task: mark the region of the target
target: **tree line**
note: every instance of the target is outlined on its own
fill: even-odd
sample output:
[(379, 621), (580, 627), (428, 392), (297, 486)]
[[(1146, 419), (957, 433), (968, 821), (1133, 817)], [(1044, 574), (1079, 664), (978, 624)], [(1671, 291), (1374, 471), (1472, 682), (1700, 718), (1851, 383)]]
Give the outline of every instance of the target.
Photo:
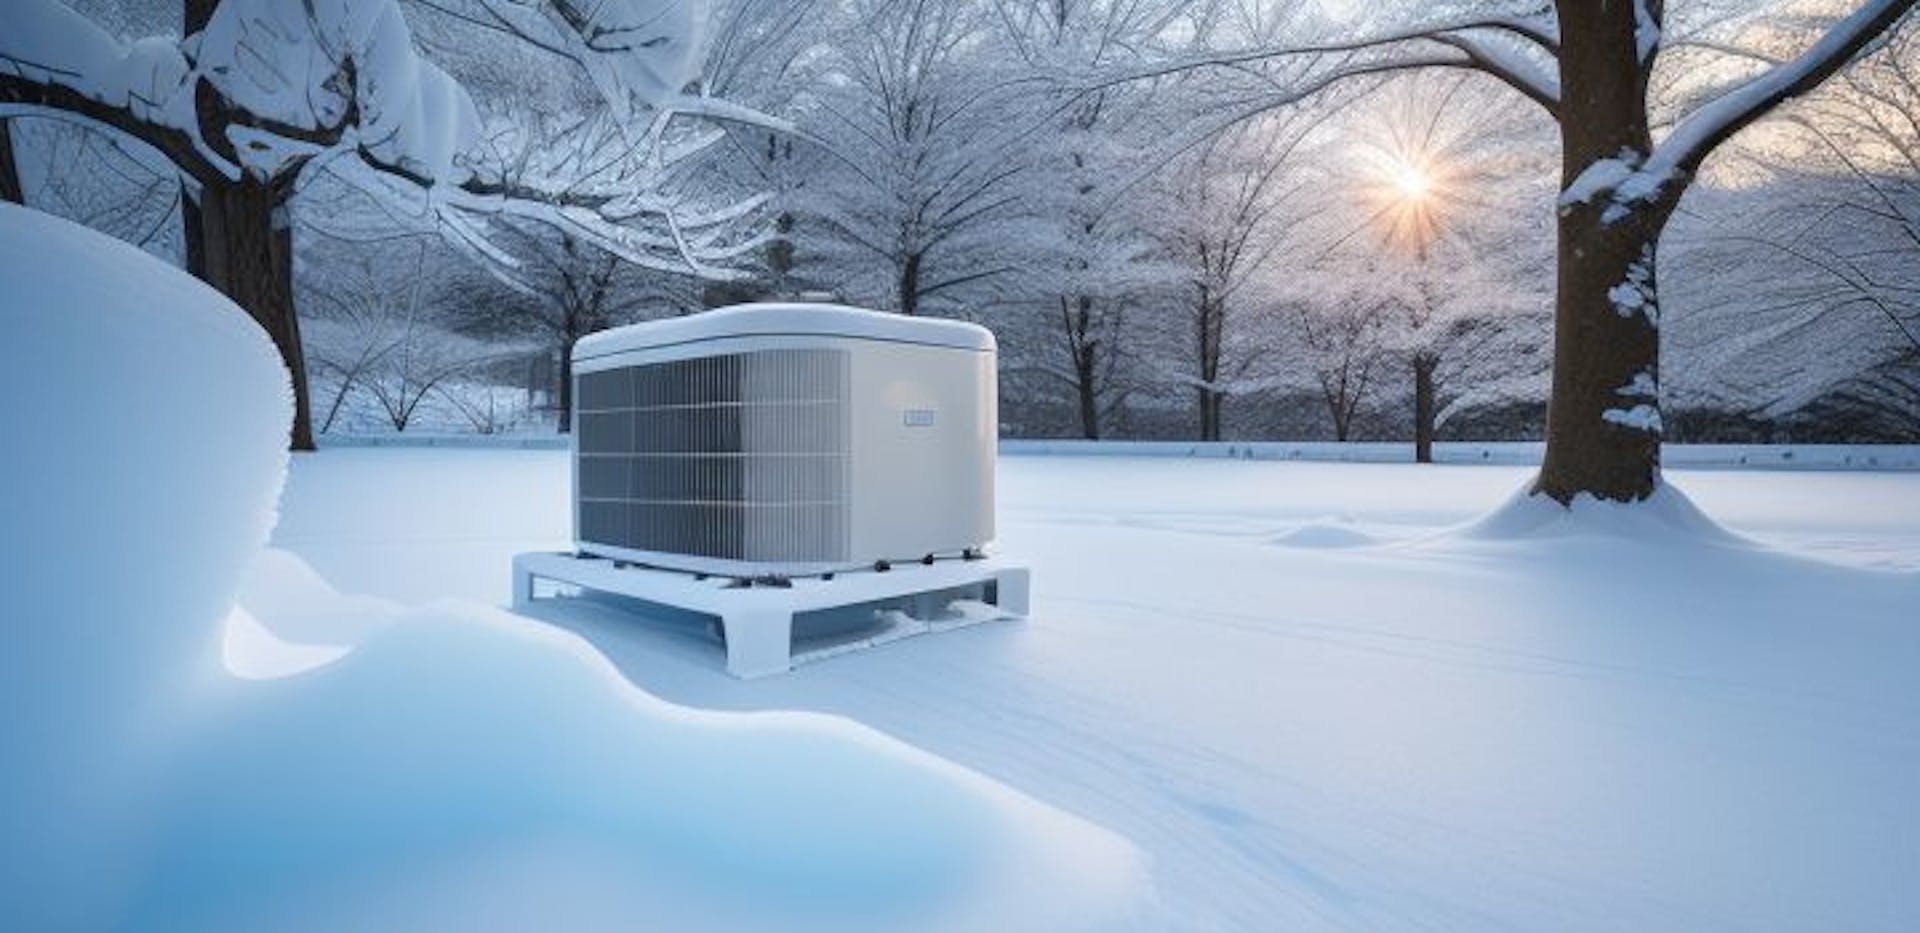
[[(656, 15), (700, 5), (441, 0), (347, 4), (338, 23), (250, 0), (186, 0), (167, 55), (32, 0), (41, 25), (0, 38), (0, 127), (13, 126), (0, 192), (155, 241), (254, 314), (287, 356), (302, 402), (294, 445), (311, 443), (307, 384), (323, 386), (322, 424), (351, 398), (371, 399), (397, 429), (431, 396), (462, 410), (531, 351), (546, 356), (563, 426), (571, 343), (595, 329), (741, 298), (822, 294), (889, 311), (974, 318), (1001, 335), (1007, 425), (1031, 433), (1224, 437), (1302, 423), (1274, 406), (1312, 404), (1334, 437), (1403, 424), (1423, 452), (1440, 429), (1546, 408), (1543, 495), (1643, 499), (1657, 482), (1659, 441), (1688, 428), (1675, 394), (1730, 422), (1775, 423), (1812, 413), (1876, 438), (1916, 432), (1915, 219), (1914, 40), (1901, 28), (1912, 2), (1878, 0), (1810, 14), (1793, 4), (1546, 2), (1350, 5), (1239, 0), (715, 0), (696, 21)], [(288, 88), (239, 77), (252, 21), (291, 16), (277, 34), (309, 37), (311, 87)], [(143, 65), (142, 82), (81, 75), (39, 55), (87, 41)], [(141, 148), (53, 162), (45, 153), (98, 137)]]

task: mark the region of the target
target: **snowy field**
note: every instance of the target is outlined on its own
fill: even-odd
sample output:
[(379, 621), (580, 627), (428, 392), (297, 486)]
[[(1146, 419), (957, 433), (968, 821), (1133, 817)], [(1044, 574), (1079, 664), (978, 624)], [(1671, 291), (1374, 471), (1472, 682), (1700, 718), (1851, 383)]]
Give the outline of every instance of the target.
[[(1496, 507), (1525, 482), (1527, 469), (1010, 456), (1001, 460), (1000, 553), (1029, 561), (1036, 574), (1033, 618), (920, 638), (748, 683), (724, 675), (720, 648), (702, 633), (573, 599), (545, 603), (540, 619), (586, 637), (644, 692), (699, 708), (812, 710), (848, 716), (1128, 837), (1148, 854), (1163, 925), (1181, 929), (1913, 929), (1920, 924), (1920, 800), (1920, 473), (1673, 471), (1669, 480), (1739, 538), (1714, 539), (1673, 509), (1583, 515), (1576, 527), (1462, 526)], [(364, 449), (295, 457), (272, 543), (302, 556), (340, 591), (415, 603), (448, 598), (504, 604), (512, 552), (567, 546), (567, 460), (563, 451)]]
[[(220, 294), (128, 245), (31, 211), (0, 203), (0, 282), (6, 282), (0, 346), (0, 562), (7, 649), (0, 656), (0, 919), (6, 930), (662, 929), (667, 930), (1080, 930), (1142, 925), (1152, 908), (1143, 857), (1125, 838), (848, 719), (795, 712), (735, 713), (692, 710), (641, 691), (582, 639), (468, 599), (407, 606), (366, 593), (338, 594), (290, 552), (260, 549), (275, 524), (287, 464), (288, 384), (272, 343)], [(431, 562), (463, 562), (432, 542), (461, 534), (454, 523), (398, 514), (397, 521), (360, 527), (363, 555), (392, 557), (396, 532), (421, 532)], [(455, 464), (439, 497), (419, 500), (442, 511), (520, 494), (537, 503), (539, 484), (497, 483)], [(385, 474), (375, 469), (322, 509), (404, 514), (376, 490)], [(44, 404), (46, 386), (60, 386), (60, 405)], [(421, 478), (395, 463), (400, 487)]]

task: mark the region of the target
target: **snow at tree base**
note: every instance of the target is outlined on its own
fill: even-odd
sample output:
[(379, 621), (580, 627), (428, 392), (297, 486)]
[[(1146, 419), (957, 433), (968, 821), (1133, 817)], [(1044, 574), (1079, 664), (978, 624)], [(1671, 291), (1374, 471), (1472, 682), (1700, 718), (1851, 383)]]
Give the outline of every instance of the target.
[(1141, 856), (1118, 836), (845, 719), (801, 713), (715, 714), (669, 705), (636, 689), (580, 639), (473, 602), (440, 601), (416, 610), (331, 595), (292, 558), (256, 551), (273, 522), (285, 464), (286, 382), (269, 342), (223, 297), (133, 248), (47, 216), (0, 204), (7, 484), (0, 550), (8, 581), (0, 809), (8, 828), (3, 891), (10, 922), (29, 928), (335, 929), (510, 926), (525, 928), (1079, 929), (1145, 916), (1152, 890)]

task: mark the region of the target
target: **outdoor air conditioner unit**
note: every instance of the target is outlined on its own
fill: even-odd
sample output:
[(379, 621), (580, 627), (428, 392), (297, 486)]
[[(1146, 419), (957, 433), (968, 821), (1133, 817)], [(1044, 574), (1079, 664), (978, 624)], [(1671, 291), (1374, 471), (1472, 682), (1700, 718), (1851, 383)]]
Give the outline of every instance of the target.
[(995, 341), (989, 330), (968, 323), (909, 317), (823, 304), (759, 304), (616, 328), (584, 338), (575, 346), (574, 497), (576, 547), (583, 553), (652, 567), (747, 579), (784, 578), (977, 554), (994, 535), (994, 465), (997, 437)]
[(580, 340), (574, 354), (574, 551), (518, 554), (513, 561), (513, 605), (532, 612), (541, 582), (627, 598), (640, 605), (706, 617), (724, 645), (730, 673), (751, 678), (913, 635), (1027, 614), (1031, 576), (1025, 566), (987, 557), (982, 549), (994, 534), (994, 474), (997, 438), (995, 343), (989, 331), (966, 323), (896, 316), (833, 304), (752, 304), (606, 331)]

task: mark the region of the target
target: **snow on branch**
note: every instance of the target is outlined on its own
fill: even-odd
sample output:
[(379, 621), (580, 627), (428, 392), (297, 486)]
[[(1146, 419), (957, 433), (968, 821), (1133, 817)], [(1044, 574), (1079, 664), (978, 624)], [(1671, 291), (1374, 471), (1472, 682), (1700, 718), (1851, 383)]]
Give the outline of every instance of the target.
[[(138, 140), (162, 154), (184, 178), (196, 184), (297, 177), (321, 167), (398, 204), (417, 202), (458, 242), (471, 247), (489, 215), (510, 215), (552, 221), (633, 262), (725, 278), (724, 264), (751, 248), (757, 238), (733, 236), (733, 226), (759, 209), (761, 197), (687, 214), (682, 202), (659, 189), (676, 166), (713, 142), (717, 134), (668, 134), (675, 114), (777, 125), (740, 107), (684, 93), (697, 73), (704, 3), (659, 1), (481, 0), (487, 9), (578, 62), (601, 92), (633, 151), (646, 154), (641, 170), (624, 175), (617, 190), (581, 190), (572, 180), (518, 178), (482, 144), (479, 115), (465, 88), (417, 52), (397, 0), (221, 0), (201, 31), (178, 41), (162, 37), (123, 43), (56, 0), (9, 0), (6, 29), (0, 31), (0, 108), (90, 122)], [(455, 210), (475, 215), (464, 222), (451, 219)]]
[(1586, 167), (1563, 191), (1557, 205), (1563, 209), (1589, 203), (1603, 203), (1602, 223), (1615, 224), (1627, 219), (1644, 206), (1653, 203), (1670, 191), (1669, 185), (1675, 178), (1674, 170), (1651, 167), (1642, 152), (1624, 147), (1615, 156), (1597, 160)]
[(1378, 51), (1433, 41), (1462, 52), (1464, 59), (1439, 59), (1426, 55), (1365, 61), (1332, 71), (1316, 79), (1312, 90), (1286, 96), (1299, 98), (1346, 78), (1431, 67), (1466, 67), (1491, 75), (1514, 88), (1557, 118), (1561, 99), (1557, 66), (1560, 47), (1558, 23), (1550, 5), (1542, 3), (1534, 14), (1524, 15), (1472, 14), (1371, 37), (1293, 42), (1279, 46), (1209, 53), (1146, 66), (1059, 77), (1061, 83), (1088, 93), (1131, 82), (1146, 81), (1206, 68), (1230, 68), (1286, 58)]
[(1661, 176), (1693, 172), (1714, 148), (1783, 102), (1810, 91), (1884, 37), (1912, 10), (1918, 0), (1870, 0), (1833, 26), (1800, 56), (1777, 66), (1705, 104), (1681, 121), (1646, 160), (1646, 171)]
[(1664, 35), (1664, 0), (1634, 0), (1636, 58), (1643, 68), (1648, 67), (1661, 49)]
[(1445, 31), (1429, 36), (1431, 40), (1457, 49), (1465, 53), (1474, 68), (1499, 79), (1557, 116), (1560, 103), (1560, 89), (1557, 74), (1506, 47), (1464, 31)]
[(477, 16), (462, 13), (445, 4), (427, 0), (428, 7), (511, 34), (577, 64), (612, 110), (615, 119), (624, 124), (643, 114), (682, 115), (747, 124), (786, 133), (797, 132), (790, 123), (739, 105), (688, 91), (699, 81), (704, 55), (704, 33), (710, 11), (705, 0), (592, 0), (476, 0), (483, 12)]
[(191, 94), (181, 94), (190, 66), (179, 49), (163, 41), (121, 42), (63, 4), (47, 0), (22, 0), (8, 5), (6, 28), (0, 30), (0, 101), (11, 114), (40, 113), (98, 128), (106, 128), (140, 141), (163, 155), (193, 182), (240, 178), (240, 167), (214, 153), (201, 137), (193, 114)]

